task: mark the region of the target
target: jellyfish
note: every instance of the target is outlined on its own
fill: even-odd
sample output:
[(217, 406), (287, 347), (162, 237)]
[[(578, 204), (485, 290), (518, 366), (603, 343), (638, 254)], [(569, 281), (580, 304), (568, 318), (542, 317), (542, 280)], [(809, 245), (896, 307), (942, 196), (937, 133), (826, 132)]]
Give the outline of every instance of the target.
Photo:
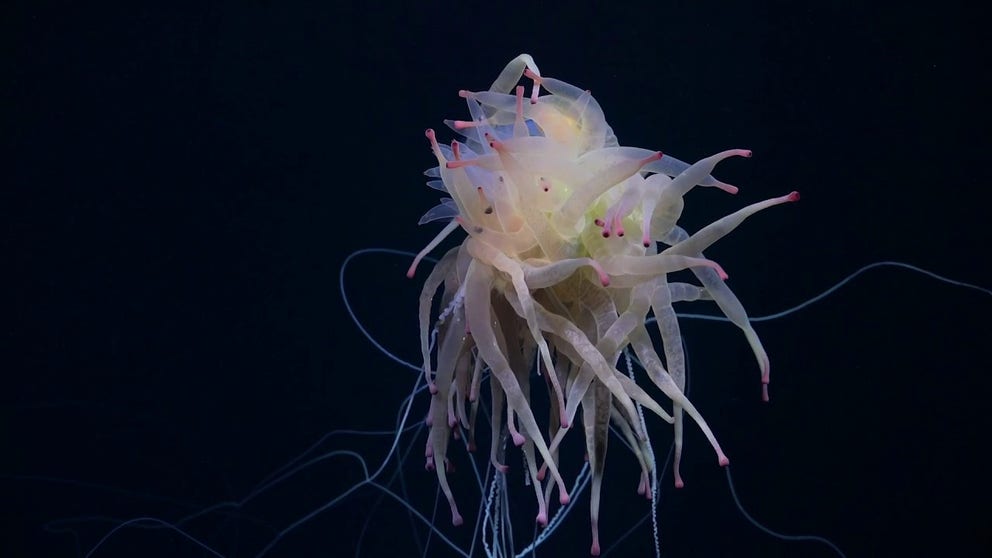
[[(532, 57), (524, 53), (511, 61), (486, 91), (460, 91), (471, 119), (444, 121), (456, 137), (446, 146), (431, 128), (425, 133), (437, 165), (427, 171), (428, 185), (447, 194), (419, 222), (448, 221), (439, 234), (415, 258), (406, 275), (413, 277), (422, 259), (459, 228), (466, 234), (462, 242), (445, 253), (426, 277), (419, 303), (420, 344), (424, 378), (431, 392), (425, 458), (447, 500), (453, 525), (464, 522), (446, 474), (451, 439), (464, 437), (474, 446), (482, 375), (490, 374), (491, 463), (499, 472), (508, 470), (497, 441), (507, 436), (522, 452), (537, 505), (536, 524), (546, 526), (555, 493), (561, 506), (571, 499), (559, 460), (559, 448), (572, 430), (580, 430), (591, 472), (591, 555), (600, 555), (600, 500), (610, 427), (621, 433), (640, 465), (639, 493), (650, 496), (657, 491), (656, 466), (645, 413), (672, 424), (675, 442), (673, 480), (677, 488), (685, 485), (679, 468), (686, 417), (707, 437), (720, 467), (730, 462), (704, 417), (685, 395), (685, 361), (675, 303), (709, 300), (745, 335), (757, 363), (763, 400), (769, 400), (770, 360), (741, 303), (724, 281), (728, 273), (703, 252), (759, 211), (800, 199), (796, 191), (747, 206), (691, 233), (679, 225), (687, 194), (696, 186), (711, 187), (733, 195), (738, 189), (711, 176), (717, 163), (730, 157), (751, 157), (749, 149), (728, 149), (690, 164), (656, 150), (622, 145), (607, 122), (602, 108), (589, 91), (541, 74)], [(540, 422), (531, 400), (532, 374), (543, 378), (551, 405), (546, 420)], [(634, 379), (618, 365), (622, 359), (636, 359), (648, 377)], [(696, 278), (692, 283), (676, 279), (672, 275), (688, 269)], [(648, 392), (645, 382), (664, 394), (665, 403)], [(660, 351), (651, 341), (651, 328), (661, 337)], [(531, 83), (529, 95), (520, 80)]]

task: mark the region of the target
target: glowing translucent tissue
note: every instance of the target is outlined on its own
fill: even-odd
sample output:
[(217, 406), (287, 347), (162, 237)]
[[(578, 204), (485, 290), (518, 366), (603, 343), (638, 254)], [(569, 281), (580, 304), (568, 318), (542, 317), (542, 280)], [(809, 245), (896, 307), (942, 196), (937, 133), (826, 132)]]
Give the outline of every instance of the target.
[[(407, 275), (412, 277), (420, 260), (459, 226), (469, 234), (462, 243), (445, 254), (427, 277), (420, 300), (420, 338), (425, 374), (431, 391), (426, 456), (450, 505), (453, 524), (463, 523), (445, 474), (449, 439), (465, 435), (472, 448), (482, 375), (490, 372), (493, 437), (491, 460), (500, 471), (506, 470), (498, 442), (507, 434), (523, 451), (538, 504), (537, 522), (547, 524), (549, 498), (556, 488), (561, 505), (570, 499), (558, 467), (558, 448), (581, 406), (586, 450), (592, 474), (591, 511), (592, 555), (599, 555), (598, 510), (610, 422), (625, 436), (642, 468), (639, 492), (651, 498), (654, 460), (640, 407), (675, 425), (674, 485), (683, 486), (679, 471), (685, 412), (693, 419), (711, 443), (721, 466), (729, 463), (708, 424), (684, 394), (684, 357), (674, 302), (711, 299), (744, 333), (758, 362), (766, 400), (770, 362), (742, 306), (726, 284), (723, 268), (703, 255), (704, 250), (759, 210), (800, 199), (797, 192), (750, 205), (691, 234), (678, 226), (686, 193), (696, 186), (712, 186), (734, 194), (737, 189), (710, 176), (715, 164), (730, 156), (750, 157), (750, 150), (726, 150), (690, 165), (656, 151), (620, 145), (591, 92), (541, 75), (531, 56), (524, 54), (511, 61), (487, 91), (461, 91), (472, 120), (445, 122), (460, 137), (448, 146), (439, 144), (433, 129), (425, 132), (439, 165), (427, 171), (429, 185), (448, 194), (420, 221), (449, 220), (444, 229), (416, 258)], [(631, 349), (656, 387), (672, 401), (671, 415), (629, 376), (616, 368), (620, 357)], [(552, 409), (544, 432), (530, 407), (530, 377), (532, 370), (546, 378)], [(701, 285), (669, 281), (668, 273), (690, 269)], [(647, 327), (658, 327), (665, 357), (658, 355)], [(432, 327), (430, 320), (435, 294), (441, 289), (441, 312)], [(518, 83), (523, 75), (534, 84), (529, 97)], [(651, 311), (658, 325), (645, 325)]]

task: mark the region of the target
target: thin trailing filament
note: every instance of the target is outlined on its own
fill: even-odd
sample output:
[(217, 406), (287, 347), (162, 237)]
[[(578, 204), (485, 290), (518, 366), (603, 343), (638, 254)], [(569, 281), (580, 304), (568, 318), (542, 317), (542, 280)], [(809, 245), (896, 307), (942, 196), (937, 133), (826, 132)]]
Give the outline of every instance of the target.
[[(730, 463), (702, 412), (684, 394), (685, 374), (679, 324), (673, 305), (690, 300), (712, 301), (745, 334), (758, 362), (765, 400), (771, 365), (743, 307), (726, 282), (728, 274), (720, 264), (705, 257), (703, 252), (761, 210), (800, 199), (797, 192), (751, 204), (690, 234), (678, 225), (688, 196), (696, 186), (712, 187), (734, 195), (739, 190), (710, 174), (724, 158), (752, 156), (748, 149), (728, 149), (690, 164), (657, 150), (621, 145), (591, 92), (541, 74), (532, 57), (522, 54), (508, 64), (487, 91), (461, 90), (470, 119), (444, 121), (457, 136), (450, 144), (440, 144), (433, 129), (425, 132), (437, 166), (427, 171), (428, 185), (447, 194), (420, 222), (447, 221), (446, 226), (415, 258), (407, 273), (413, 277), (421, 260), (460, 227), (466, 238), (442, 258), (425, 281), (419, 307), (421, 354), (431, 396), (426, 457), (450, 506), (453, 524), (462, 522), (448, 478), (450, 438), (466, 436), (471, 450), (475, 448), (475, 415), (484, 373), (489, 373), (493, 435), (490, 459), (500, 476), (509, 469), (498, 442), (507, 436), (521, 452), (536, 499), (536, 522), (547, 525), (552, 494), (557, 491), (559, 506), (569, 501), (557, 451), (573, 429), (581, 428), (591, 471), (591, 554), (600, 554), (599, 506), (610, 425), (625, 438), (640, 465), (638, 492), (649, 497), (657, 492), (655, 462), (642, 408), (673, 425), (676, 453), (674, 484), (684, 486), (680, 463), (686, 416), (706, 436), (721, 467)], [(548, 389), (551, 411), (547, 416), (532, 409), (531, 388), (542, 385)], [(622, 355), (636, 354), (645, 372), (637, 381), (617, 367)], [(662, 351), (657, 350), (645, 323), (648, 315), (656, 316)], [(691, 270), (700, 285), (669, 281), (670, 273)], [(670, 401), (671, 414), (641, 384), (649, 383)], [(443, 309), (433, 324), (430, 315), (435, 306)]]

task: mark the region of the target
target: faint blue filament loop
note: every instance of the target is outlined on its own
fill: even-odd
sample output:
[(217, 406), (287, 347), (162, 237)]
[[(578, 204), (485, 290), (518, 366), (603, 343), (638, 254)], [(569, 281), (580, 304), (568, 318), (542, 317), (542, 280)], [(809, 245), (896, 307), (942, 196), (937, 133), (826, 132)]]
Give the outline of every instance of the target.
[[(469, 558), (475, 554), (475, 539), (469, 550), (461, 548), (402, 496), (379, 480), (393, 458), (397, 458), (401, 438), (412, 431), (419, 433), (424, 425), (409, 421), (414, 398), (426, 389), (421, 367), (400, 357), (374, 338), (355, 313), (346, 291), (346, 273), (353, 259), (365, 255), (390, 255), (413, 259), (414, 252), (384, 248), (368, 248), (351, 253), (343, 262), (339, 271), (339, 288), (347, 313), (363, 336), (386, 357), (417, 373), (413, 386), (401, 405), (394, 431), (335, 431), (327, 434), (301, 454), (269, 475), (240, 500), (219, 503), (172, 522), (152, 517), (138, 517), (120, 522), (110, 530), (85, 554), (93, 557), (107, 541), (125, 529), (132, 528), (173, 530), (208, 554), (219, 557), (223, 555), (183, 529), (182, 525), (196, 518), (225, 509), (240, 508), (261, 494), (321, 461), (343, 457), (356, 460), (362, 471), (362, 480), (280, 530), (255, 556), (262, 557), (274, 548), (291, 532), (327, 510), (338, 505), (364, 486), (374, 487), (403, 506), (435, 536), (460, 556)], [(483, 551), (491, 558), (504, 558), (515, 554), (513, 549), (498, 548), (499, 530), (510, 528), (504, 518), (492, 517), (490, 511), (499, 507), (495, 493), (505, 489), (505, 477), (497, 479), (497, 473), (481, 475), (474, 460), (470, 461), (482, 498), (474, 533), (481, 534)], [(884, 267), (894, 267), (915, 272), (950, 285), (971, 289), (992, 297), (992, 290), (973, 284), (952, 279), (907, 263), (892, 261), (880, 261), (863, 266), (815, 296), (790, 308), (771, 314), (749, 318), (753, 322), (768, 321), (788, 316), (824, 299), (868, 271)], [(317, 454), (317, 450), (332, 436), (347, 435), (391, 436), (390, 448), (381, 462), (372, 472), (362, 453), (342, 449)], [(779, 533), (759, 523), (744, 508), (737, 495), (728, 467), (726, 472), (729, 490), (742, 515), (754, 526), (770, 536), (786, 541), (813, 541), (826, 545), (840, 557), (843, 553), (832, 541), (813, 535), (787, 535)], [(544, 531), (535, 534), (533, 541), (516, 554), (517, 558), (535, 554), (535, 549), (548, 540), (571, 510), (577, 498), (573, 496), (573, 504), (559, 508)], [(586, 463), (576, 478), (572, 492), (576, 497), (588, 486), (590, 474)], [(678, 313), (679, 318), (729, 322), (725, 316), (692, 313)], [(646, 520), (654, 521), (653, 510), (619, 539), (625, 538)], [(485, 539), (487, 524), (492, 538), (492, 545)], [(652, 506), (658, 502), (656, 493)], [(424, 260), (436, 263), (431, 257)], [(603, 554), (611, 553), (612, 547)]]

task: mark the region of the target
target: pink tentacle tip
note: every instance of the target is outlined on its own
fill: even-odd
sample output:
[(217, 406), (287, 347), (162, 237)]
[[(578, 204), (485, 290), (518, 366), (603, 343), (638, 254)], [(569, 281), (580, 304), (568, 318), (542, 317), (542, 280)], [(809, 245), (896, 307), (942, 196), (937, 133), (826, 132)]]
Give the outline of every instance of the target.
[(461, 526), (464, 522), (462, 517), (459, 513), (455, 512), (453, 512), (452, 518), (452, 522), (453, 526)]
[(679, 489), (684, 488), (685, 484), (683, 480), (680, 478), (676, 478), (674, 484), (675, 488)]
[(514, 445), (518, 447), (524, 444), (526, 439), (522, 434), (518, 433), (512, 433), (512, 437)]
[[(591, 259), (590, 262), (590, 266), (594, 269), (597, 274), (602, 286), (605, 287), (609, 286), (611, 281), (609, 276), (599, 263), (595, 260)], [(564, 411), (562, 411), (562, 417), (566, 416), (565, 415)], [(568, 422), (564, 420), (561, 422), (565, 423)]]
[(658, 151), (651, 155), (646, 157), (640, 161), (641, 166), (645, 165), (654, 161), (660, 160), (663, 156), (662, 152)]
[(566, 492), (562, 492), (560, 495), (559, 499), (559, 503), (563, 506), (568, 504), (570, 500), (570, 495)]
[(798, 191), (792, 191), (791, 193), (787, 195), (787, 200), (790, 202), (795, 202), (800, 200), (800, 195)]
[(725, 281), (730, 277), (725, 271), (719, 264), (715, 262), (710, 262), (712, 263), (712, 267), (717, 273), (720, 278)]
[(542, 510), (538, 514), (536, 518), (536, 523), (542, 527), (546, 527), (548, 523), (548, 517), (546, 511)]
[(409, 279), (413, 278), (415, 274), (417, 266), (416, 264), (412, 264), (408, 269), (406, 273), (406, 277)]
[(720, 455), (718, 461), (720, 466), (723, 467), (729, 465), (729, 459), (724, 455)]
[(717, 180), (715, 186), (721, 190), (732, 195), (736, 195), (739, 191), (739, 188), (733, 185), (725, 183)]

